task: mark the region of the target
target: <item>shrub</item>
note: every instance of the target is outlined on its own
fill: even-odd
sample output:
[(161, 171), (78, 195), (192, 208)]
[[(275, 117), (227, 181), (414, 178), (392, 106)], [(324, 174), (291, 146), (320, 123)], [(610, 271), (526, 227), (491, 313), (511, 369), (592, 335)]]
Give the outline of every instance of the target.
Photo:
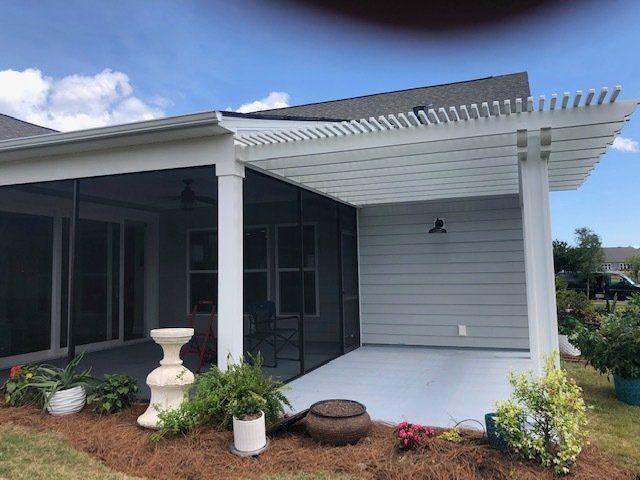
[(186, 435), (195, 429), (201, 422), (201, 417), (196, 413), (192, 403), (184, 402), (181, 406), (176, 409), (164, 410), (158, 412), (159, 426), (159, 430), (152, 435), (152, 439), (158, 440), (166, 436)]
[(598, 311), (595, 303), (588, 298), (584, 293), (573, 290), (567, 288), (567, 283), (556, 276), (556, 299), (559, 333), (566, 335), (572, 335), (578, 326), (582, 323), (598, 323), (601, 319), (602, 315)]
[(586, 409), (579, 386), (562, 370), (556, 367), (552, 355), (546, 361), (544, 376), (537, 377), (530, 374), (517, 374), (510, 372), (509, 381), (513, 389), (512, 400), (497, 403), (496, 422), (499, 435), (504, 439), (511, 449), (528, 459), (535, 459), (545, 466), (553, 467), (557, 474), (567, 474), (581, 451), (587, 435), (586, 428)]
[(5, 403), (10, 406), (21, 406), (36, 402), (37, 393), (36, 389), (32, 388), (33, 378), (37, 372), (38, 365), (34, 364), (28, 364), (26, 365), (16, 365), (10, 368), (9, 378), (2, 385), (1, 390), (4, 394)]
[(433, 429), (427, 426), (405, 422), (401, 422), (397, 427), (396, 432), (396, 436), (398, 443), (398, 448), (405, 450), (410, 450), (420, 448), (427, 446), (428, 439), (434, 436), (435, 433)]
[(640, 296), (635, 296), (628, 303), (625, 309), (619, 309), (614, 313), (605, 318), (599, 329), (593, 330), (582, 327), (578, 329), (574, 342), (581, 351), (582, 357), (597, 370), (604, 374), (611, 374), (629, 378), (640, 378)]
[(460, 431), (456, 428), (451, 428), (453, 429), (446, 430), (439, 435), (438, 438), (442, 439), (449, 442), (455, 443), (459, 443), (463, 441), (464, 437), (460, 433)]
[(132, 377), (128, 375), (106, 375), (104, 381), (99, 384), (94, 390), (92, 394), (87, 397), (87, 404), (93, 404), (96, 412), (103, 414), (109, 414), (118, 412), (127, 407), (131, 406), (135, 399), (139, 389), (136, 380)]
[[(281, 390), (283, 383), (273, 377), (262, 375), (262, 357), (258, 356), (250, 361), (242, 360), (238, 363), (231, 363), (226, 371), (222, 371), (216, 367), (196, 376), (194, 384), (190, 389), (188, 398), (183, 404), (180, 412), (166, 418), (168, 422), (182, 421), (181, 425), (194, 427), (201, 424), (230, 429), (232, 425), (233, 417), (242, 418), (264, 412), (266, 423), (274, 423), (283, 415), (285, 406), (291, 406), (288, 400)], [(160, 430), (172, 433), (176, 429), (164, 424), (163, 417), (160, 417)]]

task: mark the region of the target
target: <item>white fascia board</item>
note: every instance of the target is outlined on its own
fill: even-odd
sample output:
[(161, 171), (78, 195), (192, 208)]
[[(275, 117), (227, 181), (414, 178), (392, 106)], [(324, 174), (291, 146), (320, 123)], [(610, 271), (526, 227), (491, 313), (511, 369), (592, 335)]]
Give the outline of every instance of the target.
[(186, 139), (229, 134), (234, 133), (221, 125), (221, 116), (218, 111), (206, 112), (131, 123), (122, 125), (111, 126), (68, 132), (59, 132), (29, 137), (0, 141), (0, 163), (44, 155), (48, 156), (79, 153), (106, 149), (132, 146)]

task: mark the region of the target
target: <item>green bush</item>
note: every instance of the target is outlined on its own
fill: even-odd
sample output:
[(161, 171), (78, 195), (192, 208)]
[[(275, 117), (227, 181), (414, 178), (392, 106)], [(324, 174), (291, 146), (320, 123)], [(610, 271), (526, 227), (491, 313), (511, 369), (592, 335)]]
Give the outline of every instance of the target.
[(544, 376), (536, 377), (531, 374), (517, 374), (510, 372), (509, 381), (513, 389), (512, 400), (497, 403), (496, 416), (496, 423), (499, 435), (505, 440), (511, 449), (528, 459), (536, 460), (560, 474), (567, 474), (580, 452), (587, 437), (586, 424), (586, 408), (581, 394), (581, 390), (572, 379), (568, 378), (567, 373), (556, 367), (552, 356), (546, 362)]
[(226, 371), (222, 371), (216, 367), (196, 376), (194, 384), (189, 391), (188, 398), (174, 415), (160, 416), (160, 432), (173, 433), (183, 433), (185, 428), (191, 429), (198, 425), (209, 425), (219, 428), (231, 428), (233, 417), (242, 418), (264, 412), (266, 423), (274, 423), (283, 415), (285, 406), (291, 406), (288, 400), (282, 392), (283, 382), (272, 377), (263, 375), (261, 357), (237, 363), (231, 363)]
[(583, 327), (578, 329), (574, 342), (581, 351), (581, 356), (598, 371), (604, 374), (611, 374), (629, 378), (640, 378), (640, 296), (634, 295), (629, 301), (625, 309), (619, 309), (614, 313), (605, 318), (599, 329), (594, 330)]
[(92, 394), (88, 396), (87, 403), (94, 406), (95, 411), (102, 414), (109, 414), (121, 411), (125, 408), (131, 406), (135, 400), (139, 389), (135, 378), (128, 375), (105, 375), (105, 379), (94, 390)]
[(600, 322), (602, 315), (598, 311), (594, 302), (587, 297), (584, 293), (575, 291), (567, 288), (567, 284), (561, 279), (556, 276), (556, 300), (559, 334), (572, 335), (581, 323), (596, 323)]
[(201, 418), (195, 411), (193, 404), (185, 401), (178, 409), (162, 410), (158, 412), (159, 426), (159, 430), (152, 435), (152, 439), (158, 440), (166, 436), (186, 435), (194, 430), (201, 422)]

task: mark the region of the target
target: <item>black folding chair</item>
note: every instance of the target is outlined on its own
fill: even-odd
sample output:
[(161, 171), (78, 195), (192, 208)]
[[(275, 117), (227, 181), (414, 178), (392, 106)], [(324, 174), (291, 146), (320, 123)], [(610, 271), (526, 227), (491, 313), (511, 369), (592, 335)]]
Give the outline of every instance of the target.
[[(249, 330), (246, 335), (249, 344), (248, 351), (251, 355), (255, 355), (260, 352), (264, 362), (264, 354), (260, 349), (263, 345), (268, 345), (272, 351), (273, 355), (273, 364), (262, 363), (264, 366), (276, 368), (278, 364), (278, 360), (286, 360), (299, 361), (298, 334), (298, 328), (279, 327), (278, 324), (281, 320), (298, 319), (297, 315), (283, 316), (277, 316), (276, 313), (275, 303), (271, 301), (262, 301), (250, 304), (247, 309), (247, 313), (249, 317)], [(298, 353), (297, 358), (287, 357), (281, 354), (283, 349), (291, 345)]]

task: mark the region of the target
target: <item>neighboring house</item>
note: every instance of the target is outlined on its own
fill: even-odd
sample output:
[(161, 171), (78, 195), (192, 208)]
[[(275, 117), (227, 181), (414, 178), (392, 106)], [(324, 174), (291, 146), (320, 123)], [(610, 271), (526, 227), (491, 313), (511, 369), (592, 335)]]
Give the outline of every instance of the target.
[(604, 256), (604, 261), (602, 265), (602, 271), (625, 271), (629, 269), (629, 265), (625, 261), (629, 258), (636, 255), (640, 255), (640, 248), (635, 248), (630, 246), (628, 247), (603, 247), (602, 249)]
[(543, 354), (558, 349), (548, 191), (576, 189), (582, 184), (636, 107), (636, 100), (617, 101), (619, 89), (560, 97), (531, 99), (526, 72), (451, 84), (399, 91), (254, 113), (208, 112), (67, 133), (52, 133), (3, 116), (1, 137), (19, 137), (0, 142), (0, 366), (65, 355), (68, 339), (81, 349), (103, 349), (145, 341), (154, 327), (184, 325), (187, 314), (201, 300), (215, 303), (219, 366), (246, 353), (261, 352), (269, 369), (286, 379), (298, 376), (364, 344), (528, 350), (538, 368)]

